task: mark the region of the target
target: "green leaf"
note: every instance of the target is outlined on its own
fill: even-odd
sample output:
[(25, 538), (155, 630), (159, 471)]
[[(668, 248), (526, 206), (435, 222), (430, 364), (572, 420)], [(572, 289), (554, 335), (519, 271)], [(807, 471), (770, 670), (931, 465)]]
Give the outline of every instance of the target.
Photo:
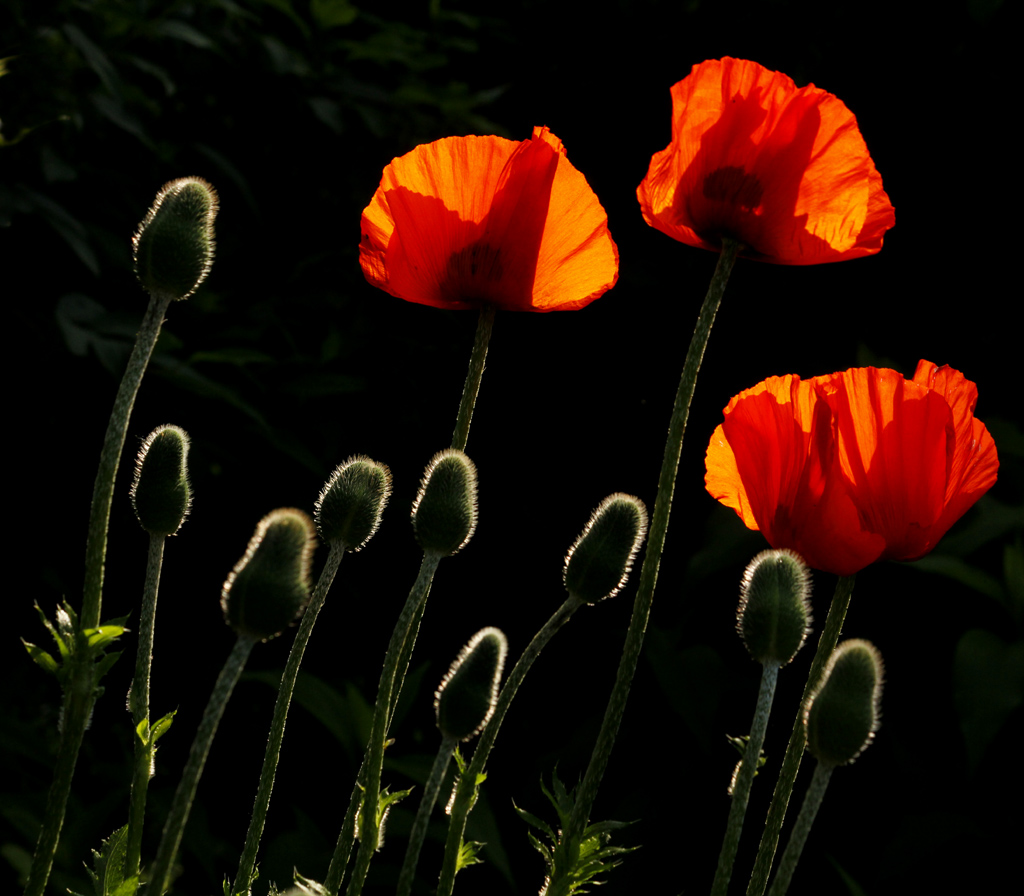
[(33, 644), (22, 639), (23, 644), (34, 662), (46, 671), (49, 672), (60, 679), (60, 665), (49, 653)]
[(456, 873), (468, 866), (476, 864), (482, 864), (482, 860), (478, 856), (478, 852), (487, 844), (477, 841), (468, 841), (461, 844), (458, 855), (456, 859)]
[(124, 863), (127, 846), (127, 837), (128, 829), (126, 825), (117, 830), (103, 841), (99, 851), (93, 850), (93, 869), (86, 869), (93, 882), (95, 896), (134, 896), (139, 886), (139, 876), (124, 877)]

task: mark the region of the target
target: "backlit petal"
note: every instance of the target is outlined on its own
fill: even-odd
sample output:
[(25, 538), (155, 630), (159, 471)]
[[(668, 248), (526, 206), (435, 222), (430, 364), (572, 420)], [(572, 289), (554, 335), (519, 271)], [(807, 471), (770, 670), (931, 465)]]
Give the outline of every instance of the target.
[(649, 172), (637, 191), (645, 221), (686, 244), (718, 251), (723, 237), (735, 238), (747, 247), (740, 254), (780, 264), (810, 264), (841, 260), (878, 252), (885, 232), (894, 225), (894, 213), (852, 114), (838, 98), (811, 85), (798, 89), (790, 78), (749, 61), (726, 58), (695, 65), (690, 75), (672, 88), (673, 112), (672, 143), (652, 158)]
[(497, 137), (453, 137), (422, 145), (386, 167), (380, 186), (363, 215), (360, 260), (365, 276), (373, 284), (402, 299), (447, 308), (469, 308), (489, 304), (505, 309), (542, 311), (581, 308), (613, 286), (618, 276), (618, 252), (608, 230), (606, 214), (582, 175), (568, 162), (562, 142), (545, 128), (536, 128), (531, 139), (517, 143)]

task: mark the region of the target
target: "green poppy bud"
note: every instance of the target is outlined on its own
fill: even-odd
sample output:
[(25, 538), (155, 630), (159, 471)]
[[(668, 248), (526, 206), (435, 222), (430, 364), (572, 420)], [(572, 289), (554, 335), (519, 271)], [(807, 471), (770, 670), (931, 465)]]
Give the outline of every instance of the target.
[(746, 647), (755, 660), (763, 664), (785, 665), (790, 662), (803, 645), (810, 630), (810, 579), (807, 567), (798, 555), (788, 550), (766, 550), (756, 556), (746, 568), (741, 585), (741, 596), (737, 613), (737, 629)]
[(224, 583), (221, 600), (226, 621), (237, 633), (265, 640), (277, 636), (300, 615), (309, 599), (311, 557), (316, 545), (314, 525), (306, 513), (293, 508), (282, 508), (271, 512), (259, 522), (245, 552)]
[(327, 544), (339, 543), (348, 551), (359, 551), (377, 531), (383, 510), (391, 493), (391, 474), (387, 467), (364, 456), (354, 456), (337, 466), (316, 501), (314, 518), (321, 536)]
[(462, 741), (468, 740), (480, 733), (493, 714), (498, 695), (499, 684), (507, 652), (507, 638), (498, 628), (490, 627), (478, 631), (463, 648), (442, 681), (435, 695), (435, 708), (438, 726), (444, 736)]
[(821, 685), (809, 698), (804, 711), (808, 750), (824, 765), (837, 766), (852, 762), (871, 741), (879, 726), (880, 702), (883, 674), (882, 656), (870, 642), (854, 638), (838, 645), (825, 668)]
[(144, 529), (154, 536), (170, 536), (176, 534), (188, 513), (191, 502), (191, 488), (188, 478), (187, 459), (190, 442), (187, 433), (179, 427), (171, 425), (157, 427), (144, 441), (136, 458), (135, 473), (130, 495), (137, 518)]
[(416, 539), (425, 552), (443, 556), (455, 554), (468, 543), (475, 529), (477, 521), (477, 475), (475, 465), (462, 451), (449, 448), (435, 455), (426, 468), (419, 492), (413, 506), (412, 517)]
[(206, 277), (212, 267), (214, 251), (214, 219), (218, 210), (218, 196), (213, 187), (201, 178), (187, 177), (168, 182), (160, 191), (133, 238), (135, 271), (144, 289), (151, 294), (167, 294), (177, 301), (191, 295)]
[(647, 528), (647, 514), (644, 504), (636, 497), (620, 493), (616, 493), (604, 499), (591, 516), (583, 531), (566, 554), (563, 580), (570, 594), (592, 604), (616, 594), (625, 583)]

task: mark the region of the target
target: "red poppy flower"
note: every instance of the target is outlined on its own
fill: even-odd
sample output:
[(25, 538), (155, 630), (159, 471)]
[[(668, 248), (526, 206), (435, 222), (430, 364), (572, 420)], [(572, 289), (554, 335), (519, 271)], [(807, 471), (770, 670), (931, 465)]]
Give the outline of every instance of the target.
[(998, 465), (996, 447), (984, 424), (973, 417), (977, 387), (956, 370), (921, 360), (912, 381), (890, 369), (860, 368), (803, 381), (795, 375), (771, 378), (735, 396), (725, 409), (725, 418), (711, 438), (706, 457), (706, 488), (716, 499), (735, 510), (749, 528), (761, 531), (773, 548), (790, 548), (801, 554), (811, 567), (847, 576), (880, 559), (915, 560), (932, 550), (945, 532), (996, 480)]
[(790, 78), (747, 60), (724, 58), (695, 65), (688, 77), (673, 86), (672, 142), (654, 157), (637, 193), (646, 223), (689, 245), (720, 252), (723, 236), (742, 243), (741, 255), (763, 261), (798, 265), (837, 261), (878, 253), (885, 232), (894, 225), (894, 212), (853, 115), (839, 99), (811, 84), (799, 90)]
[(363, 213), (360, 261), (366, 280), (393, 295), (409, 301), (451, 309), (475, 308), (489, 303), (501, 309), (535, 311), (569, 310), (583, 307), (614, 286), (618, 275), (618, 250), (608, 230), (606, 213), (581, 173), (569, 163), (562, 142), (545, 128), (535, 128), (532, 138), (518, 143), (495, 136), (450, 137), (418, 147), (387, 165), (373, 199)]

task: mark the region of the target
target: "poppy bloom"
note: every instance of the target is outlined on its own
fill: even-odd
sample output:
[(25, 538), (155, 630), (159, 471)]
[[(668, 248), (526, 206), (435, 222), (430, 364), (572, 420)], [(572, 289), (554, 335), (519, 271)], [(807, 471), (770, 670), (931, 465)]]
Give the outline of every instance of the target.
[(838, 98), (812, 85), (798, 89), (790, 78), (747, 60), (726, 58), (695, 64), (689, 76), (672, 87), (673, 116), (671, 144), (653, 156), (648, 173), (637, 191), (644, 219), (655, 228), (688, 245), (720, 252), (725, 237), (741, 242), (740, 255), (772, 263), (801, 265), (837, 261), (878, 253), (885, 232), (894, 225), (894, 212), (853, 115)]
[(384, 170), (380, 185), (361, 219), (360, 261), (366, 280), (391, 294), (409, 301), (450, 309), (478, 308), (489, 304), (501, 309), (532, 311), (581, 309), (613, 286), (618, 276), (618, 250), (608, 230), (606, 213), (581, 173), (569, 163), (562, 142), (545, 128), (535, 128), (532, 138), (518, 143), (495, 136), (450, 137), (418, 147), (392, 162)]
[(921, 360), (912, 381), (893, 370), (868, 367), (803, 380), (794, 375), (770, 378), (734, 397), (725, 409), (725, 421), (714, 431), (706, 455), (706, 488), (716, 499), (735, 510), (749, 528), (761, 531), (773, 548), (793, 548), (814, 568), (847, 576), (880, 559), (915, 560), (931, 551), (949, 528), (996, 480), (998, 461), (995, 444), (983, 423), (973, 417), (978, 389), (958, 371)]

